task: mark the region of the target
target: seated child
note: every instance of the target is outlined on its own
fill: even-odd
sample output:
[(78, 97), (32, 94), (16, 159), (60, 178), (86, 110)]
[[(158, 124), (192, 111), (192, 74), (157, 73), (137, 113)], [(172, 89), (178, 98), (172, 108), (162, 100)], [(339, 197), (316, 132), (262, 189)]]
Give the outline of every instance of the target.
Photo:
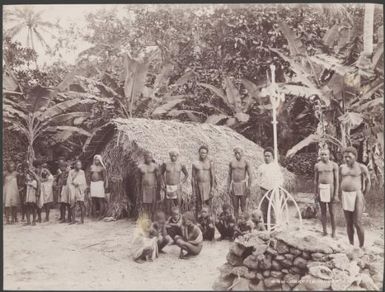
[(224, 204), (222, 207), (222, 213), (220, 213), (215, 225), (219, 232), (221, 236), (220, 236), (219, 240), (228, 239), (232, 239), (234, 235), (234, 230), (235, 224), (236, 222), (234, 217), (231, 212), (231, 206), (228, 204)]
[(139, 263), (143, 263), (145, 261), (153, 261), (158, 255), (158, 246), (157, 242), (158, 238), (151, 235), (151, 224), (152, 226), (151, 220), (146, 217), (140, 217), (137, 224), (137, 228), (135, 231), (132, 243), (132, 256), (135, 262)]
[(176, 235), (183, 235), (181, 234), (182, 220), (182, 215), (180, 214), (180, 210), (178, 206), (175, 206), (171, 208), (171, 215), (167, 221), (166, 227), (168, 235), (173, 239), (174, 239)]
[(247, 233), (250, 233), (254, 228), (254, 224), (250, 219), (250, 217), (248, 213), (246, 212), (242, 212), (239, 216), (237, 223), (234, 229), (235, 229), (234, 234), (234, 239)]
[(164, 212), (162, 211), (157, 211), (155, 215), (155, 220), (152, 224), (150, 232), (151, 235), (157, 237), (158, 251), (161, 252), (163, 248), (167, 245), (172, 243), (173, 239), (167, 234), (166, 225), (166, 217)]
[(215, 231), (214, 221), (209, 211), (210, 210), (208, 206), (204, 206), (201, 211), (201, 213), (197, 220), (198, 222), (197, 226), (201, 229), (203, 236), (203, 240), (207, 240), (211, 241), (214, 239)]
[(175, 241), (176, 245), (180, 247), (180, 254), (179, 258), (184, 259), (197, 255), (201, 252), (203, 244), (203, 238), (202, 233), (198, 226), (195, 223), (195, 218), (192, 212), (188, 211), (183, 214), (182, 219), (182, 235), (175, 235)]
[(254, 224), (254, 230), (260, 231), (264, 231), (266, 230), (264, 224), (263, 220), (263, 216), (262, 212), (258, 209), (254, 211), (253, 211), (251, 215), (251, 220)]

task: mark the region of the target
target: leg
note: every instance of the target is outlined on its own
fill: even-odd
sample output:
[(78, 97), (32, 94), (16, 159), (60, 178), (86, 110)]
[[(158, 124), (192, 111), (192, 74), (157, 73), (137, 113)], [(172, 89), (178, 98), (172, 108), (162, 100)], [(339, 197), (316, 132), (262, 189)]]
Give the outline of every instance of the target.
[(73, 206), (70, 206), (71, 220), (69, 224), (75, 224), (76, 214), (76, 208), (77, 202), (75, 202)]
[(44, 206), (46, 215), (45, 221), (48, 222), (49, 220), (50, 207), (50, 203), (46, 203)]
[(33, 216), (32, 217), (33, 221), (32, 219), (32, 225), (36, 225), (36, 215), (38, 208), (36, 204), (34, 203), (33, 203), (29, 206), (31, 206)]
[(72, 219), (72, 214), (70, 205), (66, 203), (65, 205), (64, 203), (64, 208), (65, 212), (64, 210), (65, 213), (67, 209), (67, 222), (70, 223)]
[(37, 206), (36, 205), (37, 209), (36, 212), (37, 210), (38, 222), (41, 223), (42, 221), (41, 217), (42, 209), (43, 208), (41, 208)]
[(10, 207), (5, 207), (6, 222), (6, 224), (10, 224), (10, 219), (9, 221), (10, 213)]
[(212, 241), (214, 239), (215, 233), (215, 229), (213, 226), (212, 228), (208, 227), (207, 234), (207, 240)]
[(196, 197), (196, 217), (197, 219), (200, 213), (202, 208), (202, 202), (203, 204), (200, 193), (198, 193)]
[(93, 197), (91, 199), (92, 203), (92, 207), (91, 210), (92, 210), (91, 212), (93, 217), (96, 217), (97, 209), (96, 211), (98, 203), (97, 198)]
[(247, 196), (245, 195), (241, 196), (240, 197), (240, 203), (241, 211), (244, 212), (245, 212), (247, 208), (246, 209), (247, 203)]
[(85, 205), (83, 201), (80, 201), (79, 204), (80, 204), (81, 214), (81, 224), (84, 224), (85, 206)]
[(13, 208), (13, 217), (15, 222), (18, 222), (17, 215), (17, 208), (15, 205)]
[(354, 245), (354, 236), (353, 219), (353, 213), (349, 211), (345, 211), (344, 209), (345, 220), (346, 218), (347, 232), (348, 238), (351, 245)]
[(31, 209), (30, 204), (27, 203), (25, 206), (26, 210), (26, 218), (27, 222), (26, 225), (30, 225), (31, 224), (30, 217), (31, 213)]
[(65, 221), (65, 217), (66, 217), (65, 215), (66, 211), (66, 207), (64, 203), (60, 203), (60, 223), (64, 223)]
[(362, 215), (364, 206), (363, 197), (360, 193), (359, 195), (358, 193), (355, 205), (355, 210), (352, 215), (353, 219), (353, 224), (356, 229), (359, 241), (359, 247), (362, 248), (364, 244), (364, 229), (362, 223)]
[(202, 248), (202, 245), (194, 245), (188, 242), (187, 242), (180, 238), (179, 237), (176, 241), (176, 245), (180, 247), (182, 251), (183, 250), (187, 252), (186, 256), (187, 255), (198, 255), (200, 252)]
[(326, 207), (326, 203), (322, 202), (320, 202), (321, 214), (321, 220), (323, 231), (323, 235), (326, 236), (327, 234), (327, 225), (326, 227), (327, 222)]
[(335, 218), (334, 213), (334, 205), (333, 203), (329, 203), (328, 205), (329, 209), (330, 217), (332, 232), (332, 237), (335, 238), (336, 228)]
[[(263, 215), (263, 218), (266, 229), (267, 227), (267, 214), (269, 201), (268, 198), (264, 198), (261, 204), (260, 208)], [(263, 190), (261, 190), (262, 194), (261, 195), (261, 201), (264, 195), (265, 195), (267, 191)]]

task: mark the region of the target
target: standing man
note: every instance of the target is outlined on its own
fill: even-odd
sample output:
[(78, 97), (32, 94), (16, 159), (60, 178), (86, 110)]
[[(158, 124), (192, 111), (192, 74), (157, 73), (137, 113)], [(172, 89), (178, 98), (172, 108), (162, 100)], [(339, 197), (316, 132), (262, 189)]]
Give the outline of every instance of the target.
[(371, 184), (369, 172), (366, 166), (356, 161), (357, 157), (357, 150), (353, 147), (349, 147), (345, 149), (343, 154), (345, 163), (340, 166), (341, 188), (341, 199), (347, 226), (347, 232), (350, 244), (354, 246), (354, 226), (356, 229), (360, 248), (362, 248), (364, 244), (364, 230), (362, 224), (362, 215), (364, 208), (364, 196), (366, 196), (370, 190)]
[(228, 191), (232, 200), (235, 216), (238, 220), (239, 210), (239, 206), (242, 212), (246, 212), (247, 199), (250, 194), (250, 187), (252, 183), (252, 175), (251, 168), (248, 162), (243, 157), (243, 151), (241, 147), (237, 147), (233, 149), (235, 158), (230, 162), (229, 166), (228, 187)]
[(96, 207), (98, 204), (99, 210), (99, 219), (102, 219), (104, 217), (106, 210), (106, 206), (107, 204), (105, 190), (108, 186), (108, 181), (106, 168), (103, 162), (101, 155), (94, 155), (93, 163), (90, 168), (90, 174), (91, 178), (90, 187), (90, 194), (92, 201), (92, 212), (95, 216), (96, 212)]
[(330, 154), (329, 149), (321, 149), (320, 154), (321, 160), (317, 163), (315, 165), (314, 171), (315, 175), (314, 179), (316, 200), (319, 202), (321, 210), (321, 219), (323, 230), (323, 235), (326, 236), (327, 234), (327, 226), (326, 228), (327, 221), (326, 208), (328, 207), (329, 211), (332, 230), (332, 237), (335, 238), (335, 234), (336, 228), (334, 214), (334, 203), (338, 201), (338, 190), (339, 180), (338, 175), (339, 169), (337, 163), (329, 160)]
[(147, 151), (144, 156), (144, 164), (139, 165), (140, 178), (139, 187), (139, 192), (142, 197), (142, 201), (145, 212), (152, 218), (156, 207), (156, 202), (159, 196), (160, 176), (158, 167), (153, 159), (152, 154)]
[[(180, 163), (178, 160), (179, 153), (177, 149), (173, 149), (169, 151), (170, 161), (163, 164), (161, 168), (161, 172), (162, 184), (165, 190), (165, 209), (167, 214), (171, 216), (171, 207), (176, 206), (181, 207), (181, 185), (187, 181), (189, 175), (186, 166)], [(185, 175), (181, 183), (181, 171)]]
[(213, 161), (208, 158), (208, 146), (201, 146), (199, 149), (199, 160), (193, 163), (192, 168), (192, 194), (196, 201), (196, 217), (198, 217), (201, 211), (203, 204), (208, 205), (211, 210), (211, 200), (212, 202), (214, 188), (216, 183), (215, 178), (215, 174)]
[(71, 214), (69, 196), (67, 182), (70, 169), (66, 161), (62, 160), (59, 164), (59, 171), (56, 180), (56, 184), (58, 195), (58, 201), (60, 204), (60, 217), (59, 222), (61, 223), (65, 223), (66, 221), (66, 211), (68, 215), (67, 218), (69, 224), (71, 221)]
[(85, 195), (85, 191), (87, 187), (86, 176), (85, 178), (85, 173), (82, 169), (82, 164), (80, 160), (75, 161), (75, 167), (69, 171), (67, 182), (68, 191), (69, 199), (71, 207), (71, 222), (68, 224), (74, 224), (76, 215), (76, 207), (79, 203), (81, 212), (81, 224), (85, 223), (84, 222), (85, 208), (84, 201)]
[[(260, 165), (257, 171), (257, 175), (259, 182), (261, 193), (261, 200), (265, 194), (272, 189), (283, 185), (283, 176), (279, 164), (274, 161), (274, 151), (272, 147), (267, 147), (264, 151), (264, 164)], [(261, 206), (261, 210), (263, 215), (264, 222), (267, 228), (267, 217), (269, 201), (266, 197), (262, 202)], [(274, 215), (272, 211), (271, 216), (271, 223), (275, 222), (274, 221)], [(273, 208), (270, 209), (273, 211)]]

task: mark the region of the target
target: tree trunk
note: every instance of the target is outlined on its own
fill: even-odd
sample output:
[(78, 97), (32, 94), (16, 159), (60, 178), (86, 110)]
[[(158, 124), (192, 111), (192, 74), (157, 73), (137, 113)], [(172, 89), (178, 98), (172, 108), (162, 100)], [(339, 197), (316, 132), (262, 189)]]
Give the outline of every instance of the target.
[(27, 160), (30, 167), (34, 166), (33, 165), (33, 161), (35, 160), (35, 154), (33, 146), (33, 142), (30, 142), (28, 146), (27, 153)]

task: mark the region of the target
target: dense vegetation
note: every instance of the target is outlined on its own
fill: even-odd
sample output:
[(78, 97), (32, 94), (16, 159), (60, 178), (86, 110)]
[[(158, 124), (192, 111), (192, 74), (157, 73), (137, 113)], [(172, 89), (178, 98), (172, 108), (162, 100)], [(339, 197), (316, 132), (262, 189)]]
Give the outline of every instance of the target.
[[(240, 5), (201, 6), (193, 9), (170, 9), (164, 6), (153, 9), (127, 7), (127, 17), (120, 18), (114, 11), (101, 10), (87, 15), (87, 29), (83, 31), (73, 26), (61, 30), (57, 45), (50, 52), (71, 47), (76, 39), (86, 40), (93, 46), (80, 54), (76, 66), (58, 62), (44, 69), (33, 66), (37, 56), (33, 49), (23, 48), (11, 38), (16, 31), (5, 31), (4, 48), (4, 72), (8, 72), (6, 78), (16, 81), (23, 94), (15, 93), (17, 85), (6, 92), (4, 108), (5, 130), (18, 134), (10, 136), (17, 142), (5, 146), (5, 152), (20, 152), (21, 143), (29, 160), (37, 156), (72, 154), (80, 155), (85, 141), (97, 127), (116, 117), (140, 117), (212, 123), (229, 126), (262, 146), (272, 145), (271, 107), (269, 99), (270, 65), (275, 64), (278, 88), (285, 98), (278, 110), (279, 151), (289, 169), (302, 174), (311, 174), (318, 146), (327, 143), (338, 161), (342, 147), (349, 145), (358, 147), (361, 161), (369, 165), (374, 174), (381, 178), (383, 165), (383, 44), (382, 11), (379, 5), (371, 16), (375, 33), (369, 38), (363, 32), (364, 21), (370, 21), (365, 14), (365, 6), (332, 4), (326, 6), (301, 4), (289, 8), (282, 5), (255, 5), (247, 7)], [(369, 61), (365, 61), (361, 54), (368, 39), (374, 44), (374, 51)], [(38, 21), (26, 12), (28, 19)], [(326, 58), (326, 67), (320, 60)]]

